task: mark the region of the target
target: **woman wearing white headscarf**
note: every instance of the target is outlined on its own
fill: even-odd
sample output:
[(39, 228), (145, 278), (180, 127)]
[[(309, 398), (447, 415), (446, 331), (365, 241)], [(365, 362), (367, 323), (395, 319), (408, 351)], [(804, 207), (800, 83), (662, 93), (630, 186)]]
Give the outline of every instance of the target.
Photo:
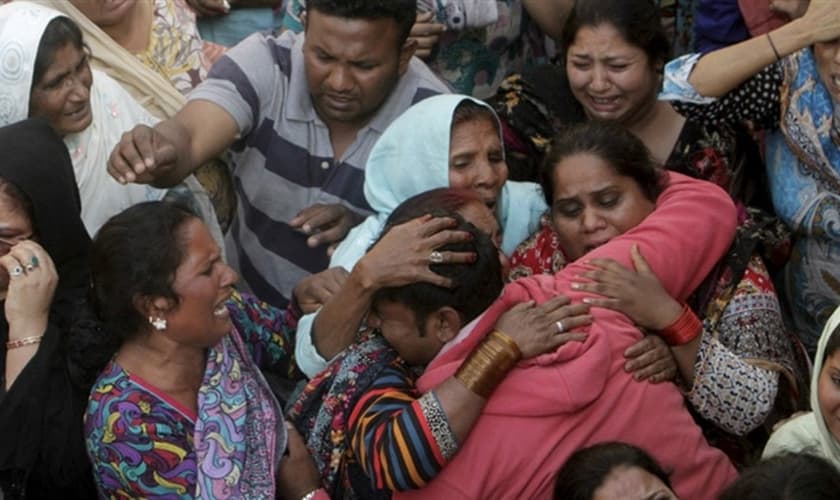
[[(469, 96), (449, 94), (430, 97), (411, 107), (388, 127), (371, 151), (365, 170), (364, 195), (375, 213), (351, 231), (332, 256), (329, 268), (342, 267), (350, 272), (379, 236), (388, 216), (400, 203), (413, 196), (435, 188), (448, 187), (465, 189), (475, 192), (494, 213), (501, 231), (500, 250), (507, 256), (539, 226), (539, 218), (547, 209), (541, 189), (536, 183), (507, 181), (508, 173), (498, 119), (491, 107)], [(295, 357), (302, 371), (310, 377), (325, 368), (329, 359), (341, 350), (315, 348), (319, 330), (315, 324), (316, 314), (308, 314), (299, 319)], [(344, 315), (341, 325), (323, 328), (338, 347), (349, 345), (369, 304), (361, 301), (352, 305), (346, 304), (341, 307)], [(406, 254), (405, 268), (411, 267)]]
[(798, 453), (803, 452), (823, 456), (840, 469), (840, 327), (840, 308), (837, 308), (827, 322), (819, 340), (812, 374), (810, 398), (812, 411), (792, 419), (780, 427), (770, 438), (764, 450), (763, 459), (786, 452)]
[(31, 116), (43, 116), (63, 139), (70, 153), (82, 202), (82, 218), (89, 233), (93, 235), (109, 217), (138, 202), (163, 199), (166, 195), (184, 198), (211, 224), (215, 236), (222, 239), (207, 195), (194, 178), (187, 179), (183, 185), (169, 191), (141, 185), (121, 185), (108, 174), (105, 167), (111, 151), (123, 133), (140, 123), (150, 125), (158, 121), (107, 75), (90, 69), (86, 50), (80, 30), (72, 20), (55, 10), (26, 2), (14, 2), (0, 6), (0, 86), (4, 87), (0, 100), (0, 126), (17, 122)]

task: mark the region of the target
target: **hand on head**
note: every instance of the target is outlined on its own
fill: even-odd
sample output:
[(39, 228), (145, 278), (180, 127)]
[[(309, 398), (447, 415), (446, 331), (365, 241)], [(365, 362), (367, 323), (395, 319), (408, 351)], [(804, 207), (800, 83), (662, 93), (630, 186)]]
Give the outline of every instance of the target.
[(801, 20), (805, 22), (815, 42), (828, 42), (840, 38), (840, 12), (836, 0), (810, 0), (807, 10)]
[(164, 136), (154, 129), (144, 125), (139, 125), (130, 131), (124, 133), (120, 141), (112, 152), (108, 162), (107, 169), (110, 175), (122, 184), (131, 183), (150, 183), (173, 170), (176, 166), (177, 154), (175, 146)]
[(430, 264), (453, 264), (475, 262), (476, 255), (470, 252), (438, 251), (435, 250), (447, 244), (468, 241), (472, 238), (468, 232), (452, 230), (457, 224), (456, 219), (426, 215), (392, 227), (355, 266), (364, 277), (363, 282), (374, 288), (397, 287), (419, 282), (424, 282), (443, 287), (452, 287), (451, 280), (436, 273), (429, 268)]

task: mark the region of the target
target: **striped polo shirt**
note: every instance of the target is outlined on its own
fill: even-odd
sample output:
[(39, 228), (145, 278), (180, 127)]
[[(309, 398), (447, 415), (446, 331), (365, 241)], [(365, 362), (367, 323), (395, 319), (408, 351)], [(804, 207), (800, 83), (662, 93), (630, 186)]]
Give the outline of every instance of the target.
[(314, 204), (341, 204), (362, 215), (368, 215), (371, 210), (363, 195), (364, 169), (370, 150), (387, 126), (411, 105), (429, 96), (448, 92), (448, 88), (417, 58), (412, 59), (408, 69), (371, 121), (363, 128), (341, 158), (334, 157), (328, 128), (313, 108), (307, 85), (302, 48), (305, 35), (286, 32), (280, 35), (254, 34), (233, 48), (212, 67), (207, 79), (190, 94), (189, 100), (208, 100), (224, 108), (238, 123), (240, 138), (232, 145), (234, 185), (237, 192), (237, 215), (226, 238), (226, 250), (229, 263), (238, 270), (243, 282), (239, 284), (270, 304), (282, 307), (287, 304), (295, 284), (304, 277), (328, 268), (327, 245), (312, 249), (306, 245), (307, 236), (289, 225), (289, 221), (302, 210)]

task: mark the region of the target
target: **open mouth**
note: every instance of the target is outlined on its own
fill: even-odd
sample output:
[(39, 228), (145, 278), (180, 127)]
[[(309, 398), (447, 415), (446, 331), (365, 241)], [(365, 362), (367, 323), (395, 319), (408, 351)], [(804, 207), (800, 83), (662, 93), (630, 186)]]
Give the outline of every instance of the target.
[(226, 305), (227, 302), (230, 298), (232, 294), (232, 291), (229, 291), (226, 295), (224, 299), (219, 302), (216, 307), (213, 311), (213, 316), (219, 318), (229, 317), (229, 312)]
[(229, 314), (227, 308), (225, 304), (221, 304), (215, 309), (214, 309), (213, 313), (214, 317), (225, 317)]
[(618, 97), (596, 97), (590, 95), (589, 99), (593, 106), (598, 110), (610, 110), (616, 107), (618, 103), (619, 99)]

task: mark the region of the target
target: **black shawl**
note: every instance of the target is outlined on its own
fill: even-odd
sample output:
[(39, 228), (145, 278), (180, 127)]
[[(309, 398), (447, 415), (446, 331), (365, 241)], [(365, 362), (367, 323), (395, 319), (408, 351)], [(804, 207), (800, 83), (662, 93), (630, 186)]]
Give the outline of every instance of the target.
[[(81, 204), (71, 161), (64, 143), (44, 121), (27, 120), (0, 129), (0, 176), (14, 184), (30, 199), (35, 236), (55, 262), (60, 280), (51, 307), (49, 324), (38, 350), (0, 402), (0, 483), (7, 498), (92, 498), (96, 495), (91, 470), (84, 446), (82, 420), (92, 377), (87, 373), (103, 363), (101, 357), (85, 353), (86, 340), (99, 332), (94, 321), (85, 319), (86, 303), (85, 298), (89, 283), (88, 255), (90, 240), (80, 217)], [(3, 312), (0, 333), (0, 367), (4, 374), (8, 326)]]

